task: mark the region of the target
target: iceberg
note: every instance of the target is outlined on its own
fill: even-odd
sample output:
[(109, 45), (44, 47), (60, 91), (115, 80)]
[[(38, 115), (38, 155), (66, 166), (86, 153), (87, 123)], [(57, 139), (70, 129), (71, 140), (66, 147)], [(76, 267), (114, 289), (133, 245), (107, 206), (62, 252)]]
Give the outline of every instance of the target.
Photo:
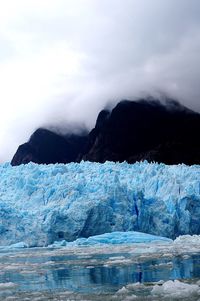
[(79, 238), (86, 238), (106, 233), (136, 231), (174, 239), (180, 235), (200, 234), (200, 166), (196, 165), (191, 166), (181, 165), (168, 166), (164, 164), (142, 162), (133, 164), (108, 162), (103, 164), (87, 162), (79, 163), (40, 165), (32, 163), (13, 167), (8, 163), (0, 165), (0, 245), (5, 246), (22, 242), (30, 247), (51, 245), (56, 241), (73, 241)]
[(72, 242), (68, 242), (64, 240), (55, 242), (49, 247), (60, 247), (67, 246), (71, 247), (78, 246), (109, 245), (115, 245), (139, 243), (160, 242), (172, 242), (172, 240), (165, 237), (157, 236), (144, 233), (140, 232), (130, 231), (126, 232), (116, 232), (106, 233), (101, 235), (91, 236), (87, 238), (79, 238)]

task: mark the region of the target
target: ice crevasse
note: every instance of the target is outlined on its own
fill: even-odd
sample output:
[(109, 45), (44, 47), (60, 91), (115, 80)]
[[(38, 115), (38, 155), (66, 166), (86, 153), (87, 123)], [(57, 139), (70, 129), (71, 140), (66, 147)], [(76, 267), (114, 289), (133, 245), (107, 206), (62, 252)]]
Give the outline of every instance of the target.
[(200, 166), (193, 166), (179, 165), (169, 166), (161, 164), (143, 162), (132, 164), (107, 162), (103, 164), (87, 162), (65, 164), (39, 165), (32, 163), (13, 167), (8, 163), (0, 165), (0, 245), (10, 245), (23, 241), (29, 246), (46, 246), (60, 240), (72, 241), (78, 238), (92, 236), (115, 231), (137, 231), (172, 238), (185, 234), (200, 234)]

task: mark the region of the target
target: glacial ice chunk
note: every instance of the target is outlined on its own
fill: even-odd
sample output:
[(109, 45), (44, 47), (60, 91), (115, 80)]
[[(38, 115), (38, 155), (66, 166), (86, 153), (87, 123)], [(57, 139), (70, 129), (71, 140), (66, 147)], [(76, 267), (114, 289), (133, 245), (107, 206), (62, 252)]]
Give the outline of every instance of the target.
[(110, 245), (116, 245), (127, 244), (138, 243), (159, 242), (172, 242), (172, 240), (167, 238), (148, 234), (139, 232), (129, 231), (127, 232), (118, 232), (106, 233), (101, 235), (93, 236), (86, 238), (80, 238), (72, 242), (60, 241), (61, 242), (57, 241), (51, 246), (53, 247), (57, 247), (68, 246), (72, 247), (77, 246), (84, 246), (103, 245), (101, 244)]
[(200, 294), (200, 287), (196, 284), (189, 284), (181, 282), (178, 280), (173, 280), (175, 281), (170, 280), (168, 281), (167, 281), (162, 285), (155, 285), (152, 290), (151, 293), (156, 296), (157, 295), (175, 299), (178, 298), (178, 299), (185, 298), (183, 299), (188, 298), (194, 296), (199, 296)]

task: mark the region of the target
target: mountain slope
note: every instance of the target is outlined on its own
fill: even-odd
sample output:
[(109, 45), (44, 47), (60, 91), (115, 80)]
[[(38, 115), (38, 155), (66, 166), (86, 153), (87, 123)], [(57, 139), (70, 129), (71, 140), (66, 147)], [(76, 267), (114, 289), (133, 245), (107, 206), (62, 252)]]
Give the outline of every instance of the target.
[(143, 160), (162, 162), (169, 164), (176, 164), (180, 163), (193, 164), (200, 164), (200, 143), (199, 139), (200, 127), (200, 114), (194, 112), (174, 101), (168, 101), (166, 105), (162, 104), (158, 101), (153, 99), (150, 100), (146, 99), (138, 101), (123, 101), (117, 104), (115, 108), (110, 112), (106, 110), (100, 111), (95, 127), (88, 135), (82, 136), (71, 135), (66, 137), (56, 134), (44, 129), (39, 129), (33, 134), (28, 142), (19, 147), (12, 161), (12, 165), (17, 165), (31, 161), (39, 163), (65, 163), (84, 160), (99, 162), (112, 161), (119, 162), (126, 161), (130, 163)]

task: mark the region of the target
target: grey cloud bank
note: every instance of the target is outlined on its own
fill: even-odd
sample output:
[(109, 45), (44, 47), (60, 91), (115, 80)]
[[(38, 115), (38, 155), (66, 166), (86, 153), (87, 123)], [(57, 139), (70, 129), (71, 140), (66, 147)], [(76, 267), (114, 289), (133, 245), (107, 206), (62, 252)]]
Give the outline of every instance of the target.
[(72, 0), (29, 1), (21, 0), (16, 2), (9, 0), (0, 4), (0, 80), (1, 84), (0, 91), (1, 106), (3, 113), (0, 123), (0, 142), (1, 148), (0, 161), (10, 160), (18, 145), (24, 142), (38, 126), (67, 126), (66, 121), (84, 123), (89, 129), (93, 126), (98, 112), (109, 102), (115, 103), (121, 99), (127, 98), (132, 99), (146, 95), (157, 95), (164, 93), (179, 100), (190, 108), (200, 111), (200, 87), (199, 83), (200, 73), (200, 61), (199, 57), (200, 49), (200, 2), (196, 0)]

